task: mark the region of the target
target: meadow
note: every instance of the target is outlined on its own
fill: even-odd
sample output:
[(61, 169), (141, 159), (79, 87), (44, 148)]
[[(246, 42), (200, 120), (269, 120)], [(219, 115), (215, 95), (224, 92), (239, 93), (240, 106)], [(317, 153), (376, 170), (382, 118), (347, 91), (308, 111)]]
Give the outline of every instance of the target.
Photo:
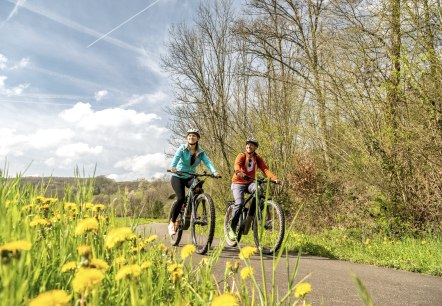
[(0, 304), (6, 305), (191, 305), (308, 305), (308, 295), (312, 290), (311, 285), (303, 279), (295, 284), (296, 268), (288, 292), (277, 298), (272, 289), (263, 290), (254, 277), (261, 271), (255, 271), (250, 265), (250, 257), (260, 253), (254, 246), (243, 246), (236, 261), (227, 262), (223, 279), (215, 280), (212, 272), (222, 249), (214, 249), (210, 255), (197, 262), (193, 259), (194, 245), (187, 245), (181, 248), (169, 248), (154, 235), (142, 237), (134, 232), (135, 221), (128, 219), (117, 219), (112, 207), (102, 204), (92, 204), (93, 183), (78, 179), (76, 186), (67, 186), (62, 200), (41, 196), (46, 193), (44, 187), (36, 188), (30, 185), (21, 186), (19, 177), (12, 179), (0, 177), (0, 213), (2, 217), (0, 239), (1, 266), (0, 271)]

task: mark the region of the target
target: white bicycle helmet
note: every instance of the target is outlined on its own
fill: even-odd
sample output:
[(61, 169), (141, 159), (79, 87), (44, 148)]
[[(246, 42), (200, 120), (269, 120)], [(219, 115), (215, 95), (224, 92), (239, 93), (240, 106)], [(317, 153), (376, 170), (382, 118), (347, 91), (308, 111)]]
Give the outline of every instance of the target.
[(187, 132), (187, 135), (192, 134), (194, 134), (198, 136), (199, 139), (200, 137), (200, 135), (199, 130), (194, 128), (190, 128)]
[(247, 138), (246, 142), (247, 143), (245, 144), (250, 143), (254, 144), (257, 148), (259, 147), (259, 143), (255, 138), (251, 137), (252, 138)]

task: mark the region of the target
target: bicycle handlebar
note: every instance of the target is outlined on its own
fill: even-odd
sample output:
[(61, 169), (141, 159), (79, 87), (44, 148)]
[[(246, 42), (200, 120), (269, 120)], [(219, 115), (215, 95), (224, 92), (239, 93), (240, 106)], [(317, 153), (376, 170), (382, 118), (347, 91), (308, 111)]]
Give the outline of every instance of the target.
[[(192, 176), (195, 177), (208, 177), (217, 178), (221, 178), (221, 176), (216, 176), (213, 174), (209, 174), (205, 172), (203, 173), (193, 173), (185, 171), (178, 171), (178, 169), (175, 173), (179, 175), (183, 174), (187, 174)], [(173, 172), (169, 169), (167, 169), (167, 173), (168, 172), (172, 173)]]
[[(260, 183), (264, 183), (267, 178), (256, 178), (258, 179), (245, 175), (244, 178), (248, 180), (258, 181), (256, 182)], [(272, 180), (270, 180), (271, 183), (276, 184), (280, 184), (278, 181), (278, 183)]]

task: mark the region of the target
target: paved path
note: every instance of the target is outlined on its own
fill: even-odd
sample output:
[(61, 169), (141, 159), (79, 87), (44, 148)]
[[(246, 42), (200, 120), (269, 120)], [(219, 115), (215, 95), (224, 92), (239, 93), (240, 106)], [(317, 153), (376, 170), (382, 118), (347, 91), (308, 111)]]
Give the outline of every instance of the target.
[[(308, 299), (314, 305), (350, 306), (363, 305), (353, 280), (352, 273), (356, 274), (361, 280), (368, 291), (375, 305), (384, 306), (401, 305), (442, 306), (442, 278), (421, 274), (342, 261), (313, 256), (301, 256), (300, 265), (296, 279), (297, 282), (310, 273), (308, 282), (312, 284), (313, 290)], [(220, 281), (223, 275), (226, 262), (238, 260), (238, 248), (224, 247), (214, 273)], [(285, 293), (287, 288), (288, 278), (287, 273), (286, 260), (282, 259), (280, 263), (276, 268), (276, 283), (280, 292)], [(146, 235), (154, 233), (168, 241), (165, 223), (159, 224), (140, 225), (138, 231)], [(272, 257), (264, 258), (267, 282), (270, 282), (271, 275), (273, 268)], [(260, 271), (260, 259), (257, 255), (251, 259), (255, 271)], [(288, 257), (289, 266), (292, 270), (298, 257), (294, 254)], [(181, 241), (181, 246), (191, 242), (186, 230)], [(217, 246), (221, 242), (216, 239), (212, 245)]]

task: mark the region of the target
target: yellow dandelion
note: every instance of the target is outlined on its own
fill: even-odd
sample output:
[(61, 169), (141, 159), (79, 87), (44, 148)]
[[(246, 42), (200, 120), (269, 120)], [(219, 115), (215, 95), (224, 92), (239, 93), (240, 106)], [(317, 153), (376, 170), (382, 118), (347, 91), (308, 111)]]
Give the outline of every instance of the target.
[(94, 204), (93, 204), (89, 202), (88, 203), (84, 203), (82, 206), (82, 209), (88, 210), (92, 210), (94, 208)]
[(239, 258), (243, 260), (246, 259), (248, 259), (255, 254), (258, 250), (256, 247), (248, 246), (246, 246), (242, 248), (239, 255)]
[(123, 256), (119, 256), (121, 257), (117, 257), (114, 261), (115, 264), (117, 265), (121, 265), (126, 264), (127, 261), (125, 257)]
[(95, 288), (99, 286), (104, 278), (104, 273), (98, 269), (90, 268), (80, 268), (77, 272), (72, 282), (73, 287), (74, 291), (82, 293), (86, 290), (90, 290)]
[(213, 306), (234, 306), (239, 305), (239, 301), (237, 297), (230, 293), (225, 293), (221, 295), (214, 297), (211, 304)]
[(94, 218), (86, 218), (84, 219), (79, 221), (75, 229), (75, 235), (77, 236), (81, 235), (86, 232), (92, 232), (90, 231), (96, 232), (98, 231), (98, 227), (99, 227), (98, 221)]
[(48, 210), (50, 208), (49, 204), (45, 204), (35, 207), (40, 210)]
[(19, 241), (15, 241), (7, 243), (1, 246), (0, 247), (0, 251), (2, 254), (3, 257), (3, 253), (8, 253), (17, 254), (21, 252), (22, 251), (27, 251), (31, 249), (32, 245), (30, 242), (22, 240), (17, 240)]
[(125, 241), (129, 239), (133, 236), (133, 234), (132, 230), (128, 227), (119, 227), (121, 228), (116, 228), (111, 230), (108, 234), (105, 239), (105, 244), (106, 248), (111, 249), (115, 247), (116, 246), (118, 246)]
[(77, 246), (77, 250), (80, 256), (87, 258), (89, 258), (92, 253), (92, 248), (90, 246), (86, 245), (82, 245), (78, 247)]
[(245, 280), (246, 279), (250, 278), (254, 273), (254, 271), (252, 267), (245, 267), (241, 270), (240, 274), (241, 278)]
[(147, 244), (148, 243), (152, 242), (156, 240), (157, 240), (158, 236), (156, 235), (152, 235), (150, 236), (145, 240)]
[(370, 241), (372, 241), (368, 238), (367, 238), (364, 243), (366, 245), (370, 244)]
[(186, 244), (181, 250), (181, 258), (184, 260), (192, 255), (196, 250), (195, 246), (192, 244)]
[(29, 306), (61, 306), (70, 305), (71, 296), (65, 291), (63, 290), (50, 290), (39, 295), (35, 298), (30, 301)]
[(183, 276), (184, 274), (183, 270), (179, 269), (175, 271), (172, 274), (171, 278), (174, 283), (175, 283), (180, 280)]
[(31, 211), (34, 206), (34, 204), (28, 204), (30, 205), (26, 205), (21, 208), (21, 210), (26, 212)]
[(10, 200), (6, 200), (5, 203), (5, 207), (9, 207), (12, 202)]
[(232, 262), (228, 261), (226, 263), (226, 270), (232, 270), (233, 265)]
[(150, 261), (146, 261), (141, 264), (141, 268), (142, 270), (151, 268), (152, 264), (152, 262)]
[(101, 259), (94, 258), (92, 259), (91, 259), (89, 263), (89, 267), (98, 269), (103, 271), (107, 271), (109, 268), (109, 266), (107, 262)]
[(310, 293), (312, 290), (311, 284), (307, 283), (301, 283), (297, 285), (295, 289), (295, 298), (297, 299), (304, 298), (306, 294)]
[(79, 264), (78, 262), (72, 261), (67, 263), (62, 266), (61, 271), (62, 273), (75, 270), (78, 268)]
[(99, 212), (105, 210), (105, 205), (103, 204), (95, 204), (92, 209), (94, 211)]
[(238, 270), (240, 266), (240, 262), (239, 261), (235, 261), (234, 266), (232, 270), (235, 274)]
[(51, 225), (51, 222), (45, 219), (44, 219), (37, 217), (30, 222), (30, 226), (32, 227), (43, 226), (47, 226)]
[(158, 246), (158, 248), (161, 252), (166, 253), (168, 252), (168, 248), (164, 243), (160, 243)]
[(64, 204), (64, 209), (66, 210), (77, 211), (78, 209), (78, 208), (77, 204), (70, 202), (68, 202)]
[(173, 263), (172, 265), (168, 266), (168, 271), (172, 273), (173, 272), (179, 270), (181, 270), (183, 268), (183, 264)]
[(141, 272), (141, 267), (138, 265), (128, 265), (121, 267), (121, 268), (118, 272), (115, 277), (116, 280), (120, 280), (125, 278), (127, 279), (131, 279), (132, 277), (136, 278), (140, 276)]

